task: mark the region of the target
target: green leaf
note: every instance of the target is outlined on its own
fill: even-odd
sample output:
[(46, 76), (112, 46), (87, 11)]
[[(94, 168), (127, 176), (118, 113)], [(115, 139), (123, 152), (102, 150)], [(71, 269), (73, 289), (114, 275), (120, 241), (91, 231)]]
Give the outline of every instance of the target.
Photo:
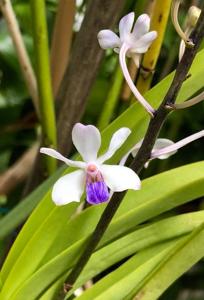
[(35, 190), (28, 196), (22, 201), (11, 211), (4, 217), (0, 220), (0, 229), (1, 227), (0, 236), (0, 240), (6, 237), (13, 230), (20, 224), (24, 222), (25, 220), (44, 196), (49, 188), (64, 171), (65, 167), (62, 167), (49, 178), (45, 181)]
[(95, 252), (74, 286), (74, 290), (79, 287), (86, 283), (89, 279), (94, 277), (112, 265), (133, 254), (137, 252), (158, 244), (162, 244), (169, 240), (172, 240), (182, 236), (186, 235), (202, 224), (204, 215), (204, 211), (200, 212), (190, 213), (168, 218), (154, 223), (146, 226), (122, 237)]
[[(84, 211), (66, 224), (67, 220), (66, 210), (69, 210), (70, 205), (63, 207), (54, 207), (54, 211), (50, 212), (35, 233), (28, 230), (34, 227), (24, 227), (22, 233), (25, 238), (32, 236), (29, 242), (25, 245), (23, 239), (17, 239), (18, 248), (13, 247), (9, 257), (2, 270), (2, 280), (5, 281), (1, 296), (7, 297), (33, 273), (36, 269), (43, 265), (43, 261), (46, 262), (57, 255), (62, 252), (62, 265), (68, 270), (71, 261), (71, 266), (79, 254), (79, 249), (94, 228), (100, 216), (100, 213), (104, 206), (94, 206)], [(199, 197), (204, 194), (203, 177), (204, 177), (203, 170), (204, 162), (182, 167), (166, 172), (145, 180), (143, 183), (143, 189), (135, 192), (129, 191), (120, 209), (106, 233), (101, 243), (105, 244), (134, 229), (139, 224), (157, 215), (192, 199)], [(55, 232), (53, 236), (49, 229), (56, 217), (59, 218), (61, 223), (64, 224), (63, 229), (56, 226)], [(37, 209), (30, 219), (35, 228), (35, 223), (40, 224), (38, 219), (35, 215)], [(40, 211), (43, 215), (47, 208), (46, 202), (42, 201)], [(34, 248), (38, 248), (42, 250), (35, 253), (35, 259), (29, 254)], [(54, 206), (49, 199), (49, 194), (46, 198), (47, 204)], [(60, 267), (53, 266), (55, 271), (61, 272)], [(16, 261), (13, 260), (12, 255), (17, 257)], [(67, 256), (67, 264), (65, 264), (65, 256)], [(67, 247), (67, 253), (63, 252)], [(182, 180), (177, 180), (177, 178), (182, 178)], [(45, 258), (47, 254), (49, 259)], [(46, 239), (48, 234), (49, 240)]]
[(178, 241), (177, 239), (172, 241), (162, 244), (157, 245), (141, 252), (137, 254), (131, 258), (125, 263), (115, 271), (112, 272), (103, 279), (96, 283), (93, 287), (89, 289), (81, 295), (78, 299), (83, 300), (101, 300), (105, 299), (118, 300), (127, 299), (130, 290), (133, 286), (138, 284), (146, 277), (148, 273), (152, 271), (157, 265), (169, 252), (175, 245)]
[[(105, 239), (102, 241), (103, 245), (109, 243), (114, 239), (121, 236), (134, 228), (139, 224), (164, 211), (204, 194), (203, 179), (203, 162), (190, 165), (166, 172), (145, 180), (144, 187), (141, 191), (134, 192), (130, 191), (124, 201), (124, 206), (126, 203), (126, 212), (121, 215), (118, 213), (116, 217), (116, 221), (112, 223), (105, 236)], [(64, 223), (63, 231), (60, 227), (55, 237), (50, 236), (49, 243), (51, 243), (50, 239), (52, 239), (52, 247), (44, 241), (43, 247), (43, 251), (36, 255), (35, 260), (30, 257), (30, 251), (36, 248), (36, 244), (43, 243), (42, 234), (46, 237), (45, 233), (50, 230), (47, 227), (51, 226), (50, 222), (52, 221), (55, 214), (51, 214), (47, 221), (43, 223), (35, 235), (22, 251), (11, 272), (11, 265), (6, 267), (10, 273), (2, 291), (2, 297), (4, 290), (7, 295), (20, 285), (34, 272), (36, 267), (40, 268), (39, 262), (51, 260), (50, 265), (41, 267), (43, 274), (47, 274), (43, 279), (37, 276), (38, 283), (35, 283), (36, 286), (41, 287), (40, 281), (45, 287), (47, 279), (51, 283), (54, 277), (56, 279), (72, 267), (79, 254), (83, 249), (83, 244), (95, 226), (99, 216), (95, 215), (98, 207), (91, 207), (83, 212), (65, 225)], [(176, 180), (174, 184), (174, 190), (168, 181), (182, 177), (182, 181)], [(23, 269), (22, 265), (25, 260), (27, 267)], [(8, 286), (13, 282), (12, 286), (8, 293)], [(193, 178), (192, 174), (197, 175), (197, 181)], [(42, 257), (48, 253), (48, 259)], [(16, 274), (21, 274), (21, 277), (16, 278)], [(50, 249), (46, 253), (46, 247)], [(63, 220), (63, 216), (61, 216), (61, 223)], [(132, 200), (136, 206), (132, 205)], [(58, 208), (55, 209), (57, 214)], [(33, 283), (28, 286), (32, 287)], [(137, 194), (138, 198), (134, 198)], [(56, 256), (60, 251), (60, 255)], [(131, 204), (131, 209), (129, 206)]]
[[(136, 295), (134, 299), (149, 300), (155, 300), (178, 278), (189, 269), (196, 263), (204, 256), (204, 223), (196, 229), (170, 252), (168, 256), (163, 259), (156, 269), (149, 275), (148, 280), (144, 280), (141, 284), (141, 286)], [(171, 272), (168, 271), (171, 270)]]
[[(123, 259), (133, 254), (138, 251), (140, 251), (155, 244), (182, 236), (190, 232), (201, 224), (204, 216), (204, 212), (193, 213), (170, 218), (155, 223), (155, 224), (147, 226), (121, 238), (96, 252), (92, 257), (89, 263), (80, 277), (74, 288), (75, 289), (80, 286), (88, 280), (101, 272), (110, 266)], [(65, 273), (67, 272), (67, 265), (72, 266), (81, 251), (83, 250), (82, 243), (75, 243), (75, 247), (69, 247), (68, 249), (45, 265), (26, 281), (22, 285), (15, 295), (9, 299), (26, 299), (26, 296), (29, 294), (30, 299), (35, 299), (39, 297), (43, 290)], [(161, 232), (161, 227), (164, 230)], [(36, 288), (32, 289), (34, 285)]]
[[(14, 279), (13, 286), (9, 288), (9, 293), (7, 290), (7, 286), (6, 282), (4, 286), (6, 290), (5, 294), (6, 298), (14, 290), (19, 283), (24, 281), (29, 273), (34, 272), (40, 263), (42, 258), (51, 247), (53, 247), (53, 242), (58, 233), (63, 230), (68, 217), (69, 218), (73, 213), (75, 209), (76, 211), (77, 203), (72, 202), (71, 205), (64, 207), (57, 207), (49, 213), (48, 217), (45, 219), (43, 223), (39, 224), (39, 228), (36, 232), (30, 233), (30, 239), (23, 251), (19, 254), (19, 258), (16, 264), (16, 267), (19, 271), (20, 276), (17, 281), (16, 277), (15, 268), (10, 267), (11, 272), (9, 273), (9, 277)], [(35, 255), (30, 256), (26, 255), (29, 253), (35, 253)], [(2, 271), (2, 280), (6, 274)], [(2, 289), (2, 297), (4, 297), (4, 289)], [(43, 232), (43, 237), (42, 239), (41, 228)], [(25, 255), (23, 254), (28, 253)]]

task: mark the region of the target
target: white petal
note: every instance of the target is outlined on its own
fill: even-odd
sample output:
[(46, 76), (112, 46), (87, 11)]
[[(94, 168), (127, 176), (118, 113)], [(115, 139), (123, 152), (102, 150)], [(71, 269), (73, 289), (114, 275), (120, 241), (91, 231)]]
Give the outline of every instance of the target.
[(73, 167), (84, 168), (86, 167), (86, 164), (84, 162), (78, 161), (73, 161), (68, 159), (62, 155), (57, 151), (51, 148), (47, 148), (44, 147), (40, 148), (40, 153), (42, 153), (50, 156), (64, 162), (65, 163), (69, 166)]
[[(160, 138), (158, 139), (157, 139), (153, 148), (152, 153), (153, 151), (156, 155), (156, 151), (172, 145), (174, 144), (174, 142), (168, 139)], [(162, 159), (165, 159), (169, 157), (177, 152), (175, 149), (174, 151), (172, 151), (167, 154), (160, 155), (156, 158)]]
[(102, 49), (104, 49), (120, 47), (121, 42), (120, 41), (119, 37), (113, 32), (110, 30), (102, 30), (97, 34), (99, 44)]
[(157, 36), (157, 32), (156, 31), (152, 31), (150, 32), (149, 32), (144, 35), (138, 40), (135, 43), (135, 44), (134, 48), (131, 48), (132, 53), (133, 52), (140, 53), (145, 53), (148, 49), (153, 41), (154, 40), (155, 40)]
[(134, 171), (129, 168), (124, 166), (114, 165), (103, 165), (99, 168), (104, 178), (104, 180), (108, 187), (113, 191), (118, 192), (123, 191), (129, 189), (137, 190), (140, 189), (141, 184), (140, 180), (138, 176)]
[(141, 15), (140, 15), (136, 21), (135, 26), (134, 24), (133, 32), (132, 32), (134, 36), (134, 38), (138, 39), (140, 38), (149, 31), (150, 27), (150, 18), (147, 14), (143, 14)]
[(132, 12), (122, 18), (119, 23), (119, 32), (121, 41), (124, 42), (125, 40), (125, 36), (126, 38), (128, 34), (130, 34), (133, 24), (134, 20), (134, 12)]
[(119, 149), (126, 140), (127, 139), (131, 132), (132, 131), (128, 128), (124, 127), (125, 128), (121, 128), (114, 133), (112, 137), (110, 142), (109, 147), (106, 153), (97, 159), (98, 162), (101, 163), (102, 163), (107, 160), (111, 157), (112, 157), (115, 152)]
[(85, 181), (85, 172), (81, 170), (78, 170), (73, 172), (62, 177), (54, 184), (52, 192), (52, 199), (55, 204), (59, 206), (67, 204), (71, 202), (79, 202), (84, 189)]
[(72, 139), (75, 146), (78, 151), (81, 155), (85, 162), (95, 161), (97, 157), (97, 154), (101, 144), (101, 136), (99, 131), (95, 126), (89, 125), (85, 126), (81, 123), (77, 123), (73, 128), (72, 133)]

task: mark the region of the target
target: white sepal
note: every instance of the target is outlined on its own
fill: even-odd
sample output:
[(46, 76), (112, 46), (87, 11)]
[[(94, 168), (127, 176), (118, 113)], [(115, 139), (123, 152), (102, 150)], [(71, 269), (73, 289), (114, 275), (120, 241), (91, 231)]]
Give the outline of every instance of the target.
[(44, 147), (40, 148), (40, 153), (42, 153), (57, 159), (64, 162), (66, 164), (71, 167), (85, 168), (86, 164), (83, 162), (79, 161), (75, 161), (68, 159), (62, 155), (57, 151), (51, 148), (47, 148)]
[(120, 47), (121, 43), (120, 39), (119, 38), (115, 33), (110, 30), (102, 30), (97, 34), (99, 44), (102, 49), (115, 48)]

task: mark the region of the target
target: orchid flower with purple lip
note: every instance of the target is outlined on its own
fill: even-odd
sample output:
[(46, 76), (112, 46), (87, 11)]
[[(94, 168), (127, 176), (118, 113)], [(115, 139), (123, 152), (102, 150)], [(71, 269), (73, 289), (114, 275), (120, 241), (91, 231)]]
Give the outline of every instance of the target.
[(98, 34), (98, 39), (100, 46), (104, 49), (113, 48), (115, 52), (119, 53), (119, 58), (121, 67), (125, 78), (128, 84), (134, 95), (152, 117), (154, 114), (154, 110), (151, 106), (140, 93), (135, 86), (132, 80), (127, 67), (125, 56), (131, 57), (134, 61), (137, 67), (139, 67), (141, 54), (145, 53), (148, 49), (157, 36), (157, 32), (153, 31), (149, 32), (150, 26), (150, 17), (146, 14), (141, 14), (136, 21), (134, 27), (133, 25), (135, 16), (133, 11), (127, 15), (122, 18), (119, 23), (119, 31), (120, 37), (110, 30), (101, 30)]
[(114, 133), (111, 139), (108, 150), (102, 156), (98, 157), (96, 156), (101, 145), (101, 136), (99, 131), (95, 126), (89, 125), (85, 126), (82, 124), (78, 123), (73, 127), (72, 134), (72, 139), (73, 143), (83, 159), (83, 161), (74, 161), (68, 159), (55, 150), (50, 148), (41, 148), (40, 152), (60, 160), (69, 166), (79, 168), (81, 169), (63, 176), (54, 184), (52, 192), (52, 199), (56, 205), (64, 205), (74, 201), (79, 202), (84, 190), (86, 190), (87, 201), (91, 204), (99, 204), (108, 201), (110, 197), (110, 192), (118, 192), (130, 189), (136, 190), (140, 189), (141, 182), (137, 174), (132, 170), (130, 168), (118, 165), (112, 165), (104, 164), (104, 162), (111, 158), (114, 154), (121, 146), (124, 143), (131, 132), (129, 128), (122, 127)]

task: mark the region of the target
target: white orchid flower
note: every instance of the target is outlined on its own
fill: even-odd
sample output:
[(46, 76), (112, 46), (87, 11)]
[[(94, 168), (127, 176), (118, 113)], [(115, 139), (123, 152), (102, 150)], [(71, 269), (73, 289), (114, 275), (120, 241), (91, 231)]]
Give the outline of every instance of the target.
[[(158, 138), (156, 141), (154, 146), (152, 150), (150, 159), (146, 162), (145, 166), (146, 168), (149, 166), (149, 162), (152, 160), (157, 158), (162, 160), (166, 159), (177, 152), (177, 150), (194, 141), (200, 138), (204, 137), (204, 130), (203, 130), (194, 134), (175, 143), (172, 141), (168, 139), (162, 138)], [(120, 165), (125, 165), (126, 162), (129, 155), (132, 154), (134, 158), (137, 154), (142, 144), (143, 140), (142, 140), (136, 144), (122, 159), (120, 162)]]
[(136, 21), (134, 26), (133, 26), (135, 14), (132, 12), (122, 18), (119, 23), (119, 33), (120, 37), (110, 30), (101, 30), (98, 34), (98, 39), (100, 46), (104, 49), (113, 48), (115, 52), (119, 53), (120, 64), (125, 78), (128, 84), (134, 95), (152, 117), (154, 114), (154, 110), (148, 102), (144, 98), (139, 92), (135, 86), (132, 80), (127, 67), (125, 58), (127, 54), (127, 56), (132, 58), (137, 66), (139, 68), (141, 54), (147, 52), (148, 49), (153, 41), (157, 36), (157, 32), (153, 31), (149, 32), (150, 26), (150, 17), (146, 14), (142, 14)]
[(136, 190), (140, 189), (141, 182), (138, 176), (134, 171), (127, 167), (116, 165), (112, 165), (104, 164), (121, 146), (125, 141), (131, 132), (129, 128), (121, 128), (114, 133), (111, 139), (109, 147), (106, 153), (97, 158), (97, 154), (101, 144), (101, 136), (99, 130), (95, 127), (91, 125), (84, 126), (83, 124), (78, 123), (73, 127), (72, 134), (72, 139), (73, 143), (83, 159), (83, 161), (73, 161), (66, 158), (56, 151), (50, 148), (41, 148), (40, 152), (60, 160), (69, 166), (79, 168), (81, 169), (63, 176), (55, 183), (52, 192), (52, 199), (56, 205), (64, 205), (74, 201), (79, 202), (84, 190), (86, 190), (87, 201), (91, 204), (99, 204), (106, 201), (110, 198), (110, 194), (109, 190), (112, 192), (118, 192), (130, 189)]

